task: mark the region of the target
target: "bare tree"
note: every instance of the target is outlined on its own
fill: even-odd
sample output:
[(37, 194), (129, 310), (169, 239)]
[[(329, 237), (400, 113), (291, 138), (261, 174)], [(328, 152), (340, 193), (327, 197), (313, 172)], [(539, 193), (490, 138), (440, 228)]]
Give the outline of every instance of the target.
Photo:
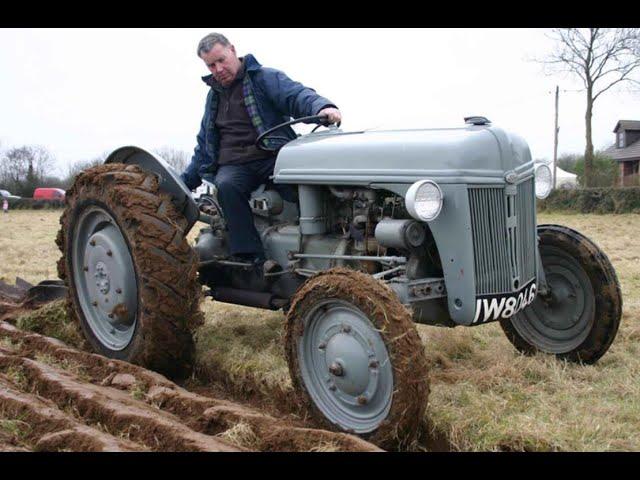
[(83, 171), (89, 168), (96, 167), (94, 166), (102, 165), (111, 152), (107, 151), (89, 160), (80, 160), (75, 162), (67, 167), (67, 172), (66, 176), (62, 179), (63, 188), (68, 189), (72, 186), (74, 182), (77, 175)]
[(43, 146), (37, 146), (23, 145), (25, 146), (11, 148), (4, 153), (0, 159), (0, 181), (14, 190), (22, 196), (31, 196), (34, 190), (45, 178), (52, 169), (54, 162), (53, 156)]
[(543, 62), (554, 70), (567, 72), (578, 77), (582, 82), (586, 91), (587, 104), (585, 116), (586, 135), (585, 164), (584, 174), (586, 186), (591, 186), (594, 152), (592, 137), (592, 119), (594, 103), (600, 95), (622, 82), (640, 83), (631, 76), (640, 64), (640, 29), (634, 28), (605, 29), (599, 28), (579, 29), (572, 28), (568, 29), (554, 29), (552, 37), (556, 42), (556, 49)]
[(186, 152), (174, 148), (172, 147), (166, 146), (155, 150), (155, 153), (161, 157), (177, 170), (178, 173), (182, 173), (186, 168), (190, 160), (190, 155)]

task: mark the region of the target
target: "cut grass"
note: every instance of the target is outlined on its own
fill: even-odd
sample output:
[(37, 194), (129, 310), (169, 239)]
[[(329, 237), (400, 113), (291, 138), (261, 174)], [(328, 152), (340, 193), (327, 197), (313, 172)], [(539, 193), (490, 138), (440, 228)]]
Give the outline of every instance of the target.
[(27, 330), (47, 336), (56, 338), (73, 347), (83, 349), (85, 342), (77, 323), (69, 318), (65, 309), (65, 300), (59, 300), (51, 302), (36, 310), (23, 314), (16, 319), (16, 327), (23, 330)]
[(49, 354), (43, 353), (37, 353), (33, 356), (35, 360), (51, 366), (59, 368), (73, 374), (79, 379), (83, 381), (88, 382), (92, 380), (91, 376), (87, 371), (85, 367), (80, 363), (68, 358), (59, 359)]
[(28, 443), (28, 439), (33, 429), (29, 423), (23, 420), (23, 416), (16, 418), (9, 418), (6, 413), (0, 412), (0, 441), (8, 442), (13, 445), (21, 447), (31, 447)]
[(261, 449), (261, 440), (251, 426), (251, 425), (241, 421), (232, 427), (217, 435), (222, 440), (237, 446), (245, 448), (249, 450), (258, 451)]

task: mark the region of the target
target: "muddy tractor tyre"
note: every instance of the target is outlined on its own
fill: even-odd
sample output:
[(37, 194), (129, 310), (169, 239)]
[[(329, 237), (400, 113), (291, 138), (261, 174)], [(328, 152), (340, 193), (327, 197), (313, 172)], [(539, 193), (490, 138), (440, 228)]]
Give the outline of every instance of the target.
[(340, 267), (318, 274), (307, 281), (295, 295), (287, 314), (286, 346), (285, 351), (297, 400), (320, 427), (353, 433), (381, 446), (406, 445), (414, 439), (423, 420), (429, 392), (428, 367), (423, 345), (407, 309), (401, 304), (393, 291), (368, 275)]
[(531, 305), (510, 319), (501, 320), (501, 327), (512, 344), (523, 354), (534, 354), (538, 351), (554, 354), (559, 358), (578, 363), (593, 364), (607, 351), (614, 339), (619, 327), (622, 309), (622, 299), (620, 285), (614, 269), (606, 255), (596, 244), (578, 232), (567, 227), (556, 225), (540, 225), (537, 230), (539, 238), (539, 249), (549, 291), (548, 295), (539, 294)]
[(194, 344), (192, 333), (201, 322), (202, 315), (199, 311), (201, 288), (197, 280), (197, 255), (187, 243), (184, 232), (188, 222), (174, 207), (169, 196), (160, 192), (157, 177), (134, 165), (106, 164), (82, 172), (66, 195), (66, 207), (60, 221), (61, 227), (56, 241), (63, 254), (58, 263), (59, 274), (68, 287), (67, 309), (71, 318), (76, 318), (86, 339), (95, 351), (110, 358), (131, 362), (154, 370), (173, 378), (182, 378), (190, 374), (194, 358)]

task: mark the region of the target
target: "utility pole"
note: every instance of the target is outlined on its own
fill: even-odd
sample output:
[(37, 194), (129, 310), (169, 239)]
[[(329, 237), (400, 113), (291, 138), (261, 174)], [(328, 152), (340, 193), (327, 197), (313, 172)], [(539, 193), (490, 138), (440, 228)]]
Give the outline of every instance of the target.
[(556, 189), (557, 185), (557, 158), (558, 136), (559, 129), (558, 126), (558, 115), (559, 93), (559, 88), (560, 87), (556, 86), (555, 99), (555, 117), (554, 140), (554, 151), (553, 162), (554, 166), (553, 177), (553, 188)]

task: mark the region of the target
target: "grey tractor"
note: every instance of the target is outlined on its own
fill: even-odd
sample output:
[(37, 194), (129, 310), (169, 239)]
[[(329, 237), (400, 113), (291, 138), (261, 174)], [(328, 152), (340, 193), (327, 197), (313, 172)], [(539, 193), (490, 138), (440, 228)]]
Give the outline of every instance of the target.
[[(427, 357), (414, 324), (472, 327), (498, 321), (513, 346), (525, 354), (543, 351), (574, 362), (594, 363), (607, 351), (618, 331), (622, 302), (617, 276), (606, 255), (590, 240), (573, 229), (557, 225), (536, 225), (536, 199), (549, 195), (552, 177), (547, 165), (535, 165), (525, 140), (493, 125), (485, 117), (469, 117), (461, 128), (347, 132), (333, 125), (290, 140), (276, 135), (276, 129), (301, 121), (323, 124), (323, 117), (306, 117), (271, 129), (258, 138), (259, 147), (278, 153), (272, 181), (252, 193), (250, 204), (266, 253), (280, 267), (267, 274), (229, 256), (224, 215), (213, 192), (195, 201), (175, 170), (158, 156), (134, 145), (116, 149), (102, 165), (81, 173), (68, 193), (58, 243), (63, 253), (58, 269), (69, 288), (68, 305), (96, 353), (140, 364), (174, 377), (188, 374), (194, 359), (194, 332), (203, 319), (199, 309), (202, 292), (217, 301), (285, 312), (285, 352), (295, 393), (301, 404), (321, 426), (360, 435), (380, 444), (414, 438), (424, 414), (429, 390)], [(198, 221), (202, 227), (193, 246), (185, 238)]]

